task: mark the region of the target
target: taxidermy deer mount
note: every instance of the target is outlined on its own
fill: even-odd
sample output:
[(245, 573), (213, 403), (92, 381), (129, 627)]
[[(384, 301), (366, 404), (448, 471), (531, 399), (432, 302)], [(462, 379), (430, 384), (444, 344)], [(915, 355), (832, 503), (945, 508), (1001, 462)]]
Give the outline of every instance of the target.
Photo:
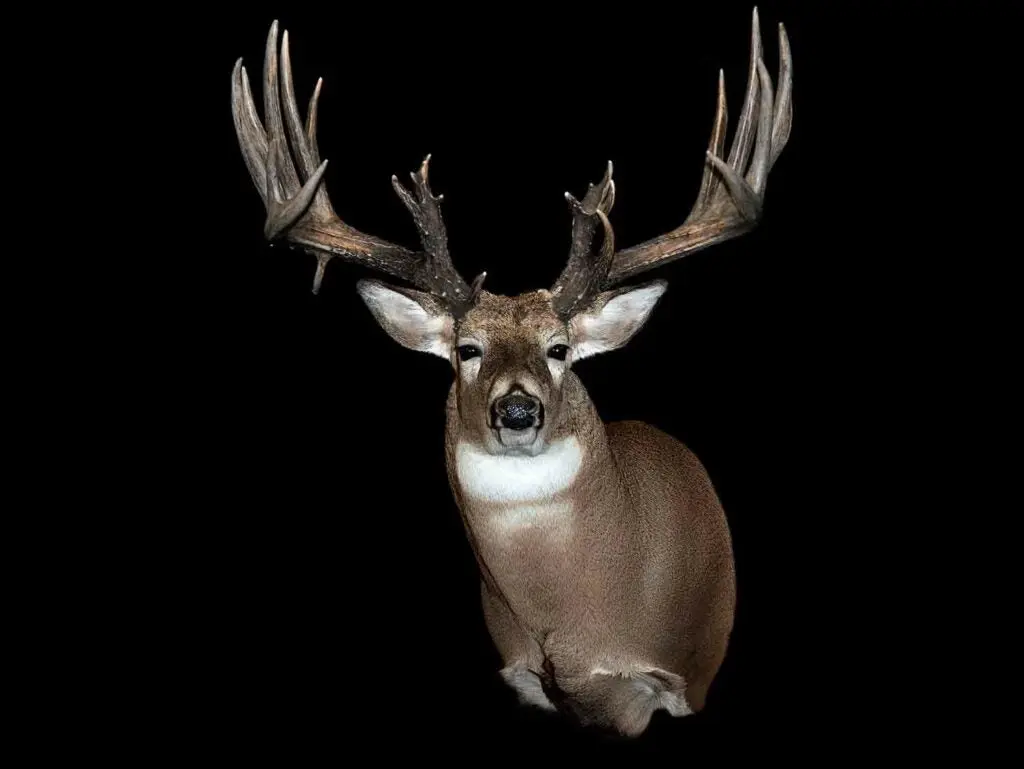
[(639, 245), (617, 251), (609, 216), (616, 198), (611, 165), (580, 201), (566, 192), (573, 220), (568, 263), (553, 286), (509, 298), (483, 290), (484, 273), (469, 283), (454, 269), (438, 197), (429, 188), (427, 156), (408, 189), (391, 177), (396, 192), (415, 220), (423, 248), (416, 252), (358, 231), (338, 218), (329, 199), (316, 138), (319, 81), (303, 122), (296, 104), (286, 31), (278, 54), (278, 24), (273, 22), (266, 44), (263, 91), (265, 123), (260, 121), (240, 58), (232, 74), (232, 113), (242, 156), (267, 209), (265, 237), (284, 240), (316, 256), (315, 294), (331, 258), (348, 260), (401, 279), (416, 288), (392, 286), (374, 279), (358, 281), (358, 292), (384, 330), (402, 346), (448, 359), (455, 373), (447, 403), (446, 454), (449, 481), (480, 570), (484, 619), (503, 661), (502, 676), (525, 704), (567, 715), (582, 723), (632, 737), (641, 734), (658, 708), (678, 717), (699, 711), (725, 655), (734, 615), (735, 581), (731, 539), (725, 515), (703, 465), (680, 441), (642, 422), (603, 423), (571, 365), (576, 361), (621, 347), (642, 327), (667, 286), (660, 280), (622, 287), (620, 283), (675, 259), (750, 231), (760, 220), (767, 177), (787, 141), (791, 125), (791, 56), (784, 26), (779, 25), (780, 83), (776, 94), (764, 62), (756, 7), (745, 101), (727, 159), (724, 154), (727, 118), (723, 73), (719, 74), (717, 106), (702, 181), (692, 210), (679, 228)]

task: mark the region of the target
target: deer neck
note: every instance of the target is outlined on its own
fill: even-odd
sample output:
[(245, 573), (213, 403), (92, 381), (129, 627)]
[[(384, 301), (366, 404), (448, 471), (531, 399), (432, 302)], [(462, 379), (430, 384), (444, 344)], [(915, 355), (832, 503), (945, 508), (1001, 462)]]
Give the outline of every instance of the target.
[(604, 426), (582, 384), (570, 370), (567, 377), (559, 429), (554, 430), (546, 450), (534, 457), (493, 455), (464, 437), (458, 416), (455, 386), (449, 396), (446, 438), (447, 462), (452, 489), (475, 548), (495, 552), (511, 544), (531, 552), (570, 543), (590, 520), (611, 513), (626, 497), (609, 445)]

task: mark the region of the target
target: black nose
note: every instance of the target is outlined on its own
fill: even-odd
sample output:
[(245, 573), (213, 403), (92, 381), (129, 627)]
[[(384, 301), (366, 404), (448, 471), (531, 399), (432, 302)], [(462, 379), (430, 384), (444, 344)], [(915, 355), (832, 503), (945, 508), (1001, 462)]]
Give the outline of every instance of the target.
[(498, 399), (493, 406), (495, 424), (499, 424), (507, 428), (515, 430), (521, 430), (537, 426), (541, 408), (539, 400), (523, 393), (513, 393)]

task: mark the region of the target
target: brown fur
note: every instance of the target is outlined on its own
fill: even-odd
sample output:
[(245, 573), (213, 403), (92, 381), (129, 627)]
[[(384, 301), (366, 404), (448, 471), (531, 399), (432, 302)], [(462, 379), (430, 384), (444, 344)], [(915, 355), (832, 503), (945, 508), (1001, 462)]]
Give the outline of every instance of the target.
[[(543, 681), (552, 701), (584, 722), (612, 728), (624, 734), (639, 734), (647, 725), (650, 709), (636, 703), (637, 681), (613, 675), (592, 674), (595, 666), (654, 669), (648, 688), (682, 692), (692, 711), (699, 711), (724, 656), (733, 621), (734, 577), (730, 536), (724, 514), (703, 466), (682, 443), (645, 423), (625, 422), (603, 425), (580, 380), (568, 369), (557, 387), (545, 363), (541, 338), (565, 328), (552, 311), (547, 291), (517, 297), (486, 296), (463, 321), (456, 333), (488, 341), (476, 382), (466, 384), (458, 372), (448, 400), (447, 451), (450, 482), (482, 571), (482, 598), (486, 623), (506, 666), (523, 666)], [(499, 379), (536, 381), (551, 421), (545, 428), (548, 441), (573, 434), (584, 449), (584, 460), (573, 484), (562, 496), (573, 503), (571, 520), (545, 521), (510, 533), (500, 526), (503, 504), (470, 499), (461, 489), (455, 467), (455, 449), (461, 441), (484, 445), (486, 405)], [(564, 526), (569, 534), (552, 530)]]

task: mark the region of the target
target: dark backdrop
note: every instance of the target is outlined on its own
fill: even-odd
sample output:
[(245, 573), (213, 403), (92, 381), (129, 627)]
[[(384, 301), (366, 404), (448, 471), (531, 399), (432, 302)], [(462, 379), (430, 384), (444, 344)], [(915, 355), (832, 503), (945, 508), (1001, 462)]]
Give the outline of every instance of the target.
[[(943, 4), (760, 3), (766, 64), (777, 79), (777, 22), (787, 25), (794, 59), (794, 132), (768, 182), (764, 223), (756, 232), (661, 268), (671, 287), (645, 328), (626, 349), (579, 364), (578, 371), (604, 419), (645, 419), (686, 442), (704, 462), (727, 510), (737, 561), (740, 603), (730, 652), (702, 715), (678, 721), (659, 715), (640, 742), (606, 744), (520, 709), (501, 683), (480, 611), (475, 566), (445, 479), (443, 452), (444, 402), (452, 375), (446, 362), (400, 348), (379, 329), (354, 291), (361, 269), (332, 261), (319, 296), (312, 295), (313, 257), (264, 244), (262, 207), (236, 147), (229, 106), (229, 75), (241, 55), (258, 90), (264, 41), (272, 18), (290, 31), (296, 87), (303, 105), (318, 75), (323, 77), (319, 137), (331, 197), (341, 218), (362, 230), (414, 247), (416, 232), (388, 180), (414, 169), (429, 151), (433, 190), (443, 194), (452, 254), (465, 276), (488, 270), (488, 290), (509, 294), (552, 283), (567, 255), (570, 221), (563, 191), (581, 195), (613, 159), (618, 193), (612, 220), (620, 246), (670, 230), (685, 218), (698, 186), (714, 107), (717, 70), (724, 67), (732, 128), (740, 111), (749, 51), (750, 3), (484, 8), (284, 3), (175, 17), (168, 29), (188, 70), (164, 101), (170, 130), (202, 163), (162, 169), (192, 193), (175, 213), (190, 216), (195, 237), (164, 267), (166, 285), (178, 286), (159, 363), (172, 473), (158, 488), (175, 509), (170, 527), (180, 547), (167, 576), (176, 608), (171, 658), (175, 735), (209, 741), (219, 757), (312, 754), (339, 761), (360, 750), (472, 756), (475, 742), (490, 744), (489, 756), (584, 748), (682, 761), (694, 746), (719, 751), (812, 749), (819, 737), (849, 747), (878, 745), (917, 717), (909, 670), (922, 649), (898, 630), (914, 623), (917, 601), (887, 575), (909, 569), (891, 542), (920, 518), (889, 485), (913, 473), (906, 444), (919, 394), (903, 377), (957, 310), (931, 316), (934, 282), (949, 277), (978, 232), (966, 212), (977, 158), (961, 137), (981, 119), (1002, 23), (995, 10)], [(184, 116), (176, 95), (183, 86), (207, 100)], [(956, 715), (932, 712), (932, 729)]]

